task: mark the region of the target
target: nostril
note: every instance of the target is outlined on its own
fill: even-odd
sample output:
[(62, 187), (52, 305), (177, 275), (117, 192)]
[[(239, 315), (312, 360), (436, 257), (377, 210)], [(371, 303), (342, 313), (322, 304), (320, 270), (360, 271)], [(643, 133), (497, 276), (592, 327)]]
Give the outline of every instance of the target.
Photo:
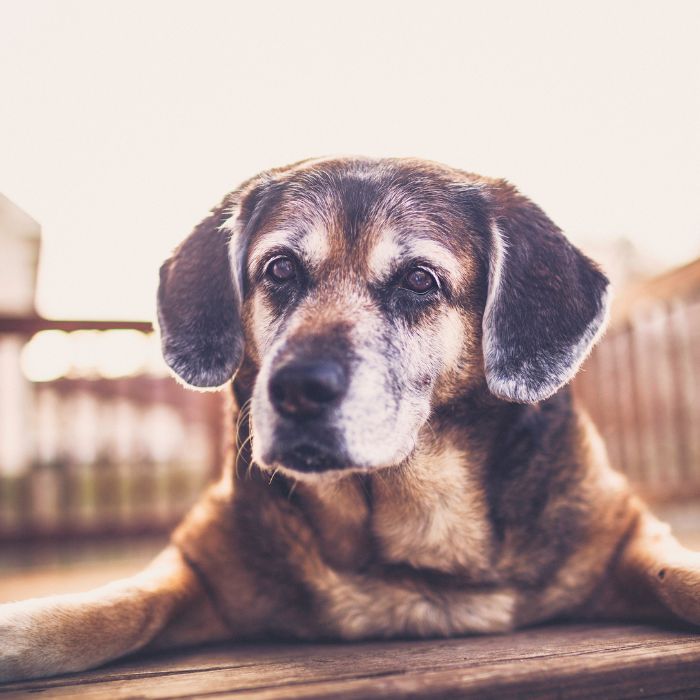
[(318, 414), (345, 393), (347, 387), (346, 374), (342, 367), (336, 362), (325, 360), (315, 362), (291, 363), (278, 370), (271, 379), (269, 387), (270, 398), (279, 411), (285, 414), (305, 416)]

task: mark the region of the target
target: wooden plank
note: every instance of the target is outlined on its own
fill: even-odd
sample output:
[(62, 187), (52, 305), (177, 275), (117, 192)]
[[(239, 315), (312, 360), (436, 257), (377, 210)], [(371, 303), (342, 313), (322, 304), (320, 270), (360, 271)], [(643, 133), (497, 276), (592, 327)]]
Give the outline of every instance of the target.
[(670, 303), (669, 320), (671, 352), (671, 364), (676, 390), (675, 414), (674, 419), (682, 480), (685, 488), (690, 483), (697, 482), (693, 470), (698, 431), (692, 420), (693, 404), (698, 398), (697, 391), (696, 369), (693, 365), (691, 353), (691, 341), (686, 308), (686, 303), (680, 300), (675, 300)]
[(285, 644), (245, 646), (218, 646), (173, 654), (136, 658), (90, 672), (54, 679), (12, 684), (0, 688), (2, 700), (39, 692), (50, 698), (78, 697), (92, 699), (191, 697), (219, 695), (269, 700), (284, 698), (444, 698), (457, 697), (504, 698), (697, 697), (700, 692), (700, 636), (684, 631), (661, 630), (653, 627), (579, 624), (538, 628), (507, 635), (442, 640), (377, 642), (360, 644)]
[(694, 303), (679, 305), (682, 310), (682, 331), (678, 331), (681, 339), (681, 357), (679, 364), (684, 386), (685, 418), (687, 441), (685, 446), (688, 461), (687, 470), (690, 480), (695, 486), (695, 492), (700, 494), (700, 300)]
[(638, 406), (635, 379), (637, 372), (634, 360), (631, 332), (627, 326), (619, 330), (608, 342), (612, 342), (618, 376), (618, 410), (620, 418), (620, 434), (618, 438), (621, 442), (622, 448), (622, 461), (620, 465), (612, 464), (616, 468), (622, 468), (634, 483), (639, 483), (643, 481), (641, 467), (642, 455), (639, 437), (639, 418), (637, 414)]
[(634, 363), (637, 370), (635, 376), (636, 394), (638, 398), (639, 432), (642, 460), (640, 464), (642, 477), (646, 492), (659, 493), (666, 485), (662, 477), (663, 471), (663, 456), (659, 446), (659, 427), (657, 417), (657, 407), (656, 380), (653, 351), (655, 336), (646, 316), (638, 315), (631, 320), (634, 357)]
[(599, 427), (606, 443), (607, 448), (611, 463), (619, 468), (624, 462), (621, 446), (622, 437), (620, 431), (619, 413), (617, 409), (618, 391), (618, 375), (614, 353), (614, 349), (610, 338), (597, 347), (596, 363), (598, 374), (597, 399), (598, 410), (601, 416)]

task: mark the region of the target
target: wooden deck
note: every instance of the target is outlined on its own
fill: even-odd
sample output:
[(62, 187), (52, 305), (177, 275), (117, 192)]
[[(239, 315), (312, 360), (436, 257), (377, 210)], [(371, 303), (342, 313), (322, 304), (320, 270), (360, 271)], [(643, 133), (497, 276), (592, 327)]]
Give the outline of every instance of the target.
[(700, 698), (700, 636), (684, 631), (635, 626), (577, 624), (536, 628), (510, 635), (443, 640), (321, 645), (282, 644), (247, 646), (214, 646), (183, 652), (128, 659), (97, 670), (50, 679), (0, 686), (0, 699), (7, 700), (37, 694), (47, 698), (115, 699), (120, 698), (169, 698), (213, 696), (273, 700), (284, 698), (481, 698), (597, 698)]

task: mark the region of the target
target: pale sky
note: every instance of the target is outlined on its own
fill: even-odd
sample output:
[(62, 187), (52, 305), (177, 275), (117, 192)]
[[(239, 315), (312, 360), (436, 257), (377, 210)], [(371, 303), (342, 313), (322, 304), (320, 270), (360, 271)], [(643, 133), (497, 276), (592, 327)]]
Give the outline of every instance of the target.
[(44, 248), (38, 295), (40, 311), (49, 316), (97, 318), (151, 318), (158, 264), (221, 196), (258, 170), (311, 156), (329, 154), (421, 156), (488, 175), (507, 177), (538, 202), (575, 242), (592, 249), (625, 235), (662, 270), (700, 254), (700, 2), (619, 0), (578, 2), (394, 0), (240, 2), (153, 0), (0, 0), (0, 190), (43, 224)]

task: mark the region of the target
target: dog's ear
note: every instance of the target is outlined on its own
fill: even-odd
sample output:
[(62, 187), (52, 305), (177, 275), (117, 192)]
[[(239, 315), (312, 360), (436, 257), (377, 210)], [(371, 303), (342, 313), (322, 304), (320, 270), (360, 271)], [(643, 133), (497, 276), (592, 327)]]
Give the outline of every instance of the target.
[(224, 384), (232, 377), (242, 358), (244, 346), (240, 318), (240, 293), (234, 286), (229, 250), (231, 232), (221, 228), (231, 213), (225, 201), (204, 219), (161, 267), (157, 301), (158, 318), (163, 356), (169, 367), (186, 383), (199, 388), (212, 388)]
[(551, 396), (574, 376), (604, 326), (608, 308), (608, 280), (596, 265), (571, 244), (542, 210), (520, 194), (507, 182), (489, 188), (488, 196), (490, 209), (489, 285), (483, 324), (483, 350), (487, 383), (492, 394), (509, 401), (533, 403)]
[(163, 356), (169, 367), (187, 384), (200, 388), (213, 388), (221, 386), (231, 379), (242, 361), (244, 350), (244, 340), (240, 315), (244, 285), (244, 263), (250, 231), (255, 221), (264, 189), (264, 184), (252, 185), (250, 181), (229, 196), (204, 219), (161, 267), (157, 301), (157, 310)]

